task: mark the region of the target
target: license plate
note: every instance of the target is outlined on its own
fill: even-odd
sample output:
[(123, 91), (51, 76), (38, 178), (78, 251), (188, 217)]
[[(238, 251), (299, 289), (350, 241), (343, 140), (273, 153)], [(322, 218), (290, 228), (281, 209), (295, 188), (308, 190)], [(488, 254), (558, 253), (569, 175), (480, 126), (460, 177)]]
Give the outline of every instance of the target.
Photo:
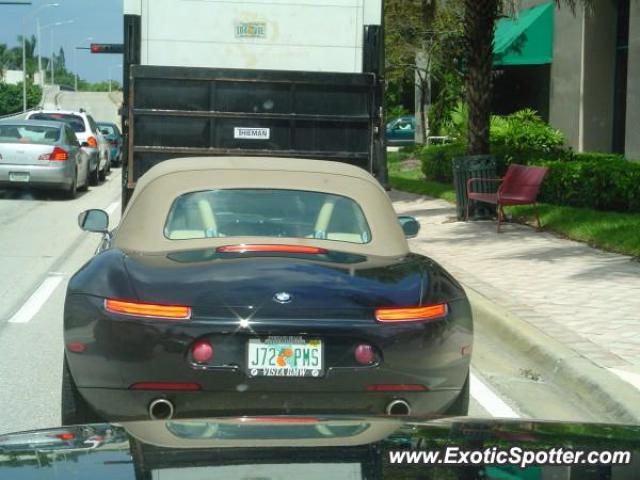
[(29, 182), (30, 178), (30, 174), (27, 172), (10, 172), (9, 175), (9, 180), (12, 182)]
[(287, 377), (320, 377), (323, 373), (323, 345), (321, 340), (302, 337), (280, 336), (269, 336), (271, 337), (249, 339), (247, 349), (247, 364), (249, 376), (254, 377), (260, 376)]

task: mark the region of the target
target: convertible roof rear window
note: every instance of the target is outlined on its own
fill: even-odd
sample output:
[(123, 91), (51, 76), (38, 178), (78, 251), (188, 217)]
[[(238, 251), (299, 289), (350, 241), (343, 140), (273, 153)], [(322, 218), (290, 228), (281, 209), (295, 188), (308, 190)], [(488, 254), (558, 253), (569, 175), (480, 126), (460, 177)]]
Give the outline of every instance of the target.
[(361, 208), (354, 200), (343, 196), (319, 192), (277, 189), (218, 189), (183, 194), (174, 201), (168, 214), (164, 230), (165, 237), (171, 240), (179, 240), (230, 237), (311, 238), (361, 244), (371, 242), (371, 231)]

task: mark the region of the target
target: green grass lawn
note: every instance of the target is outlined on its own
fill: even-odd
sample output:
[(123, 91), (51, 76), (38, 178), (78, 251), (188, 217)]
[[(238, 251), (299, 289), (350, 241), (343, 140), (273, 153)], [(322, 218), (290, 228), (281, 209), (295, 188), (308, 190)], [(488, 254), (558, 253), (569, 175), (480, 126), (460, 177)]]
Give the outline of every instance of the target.
[[(582, 208), (540, 204), (539, 210), (543, 228), (571, 239), (584, 242), (601, 249), (640, 257), (640, 214), (600, 211)], [(388, 155), (389, 163), (389, 174), (391, 186), (395, 189), (443, 199), (451, 203), (455, 203), (455, 191), (452, 185), (425, 180), (419, 166), (411, 163), (407, 165), (402, 163), (400, 154), (391, 151)], [(512, 214), (514, 219), (520, 222), (533, 224), (535, 220), (533, 206), (506, 207), (506, 212)]]

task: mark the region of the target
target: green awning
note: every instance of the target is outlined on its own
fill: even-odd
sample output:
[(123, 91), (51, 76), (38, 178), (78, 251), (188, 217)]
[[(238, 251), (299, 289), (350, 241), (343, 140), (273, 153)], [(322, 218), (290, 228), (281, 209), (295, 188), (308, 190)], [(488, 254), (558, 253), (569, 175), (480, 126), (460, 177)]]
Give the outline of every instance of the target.
[(554, 2), (549, 2), (519, 12), (516, 17), (500, 19), (497, 23), (494, 39), (494, 66), (533, 65), (551, 64), (553, 57), (553, 40)]

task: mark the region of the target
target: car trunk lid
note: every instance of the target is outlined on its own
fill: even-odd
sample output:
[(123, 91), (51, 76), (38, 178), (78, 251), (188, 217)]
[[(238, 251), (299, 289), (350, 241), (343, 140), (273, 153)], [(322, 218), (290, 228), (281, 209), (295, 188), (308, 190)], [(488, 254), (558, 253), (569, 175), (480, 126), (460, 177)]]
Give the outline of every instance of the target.
[(365, 311), (372, 312), (375, 307), (416, 305), (420, 303), (424, 273), (415, 259), (386, 259), (334, 252), (325, 254), (221, 253), (209, 249), (152, 256), (128, 255), (125, 262), (132, 284), (141, 302), (192, 306), (195, 313), (216, 316), (232, 316), (234, 308), (254, 309), (260, 317), (332, 317), (338, 312), (345, 314)]

